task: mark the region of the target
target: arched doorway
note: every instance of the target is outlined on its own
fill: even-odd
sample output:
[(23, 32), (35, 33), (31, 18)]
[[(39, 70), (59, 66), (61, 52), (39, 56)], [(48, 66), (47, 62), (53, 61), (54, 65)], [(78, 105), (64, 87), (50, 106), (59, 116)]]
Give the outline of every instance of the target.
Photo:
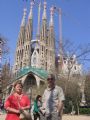
[(26, 77), (24, 84), (24, 88), (23, 88), (26, 94), (31, 98), (32, 98), (32, 89), (36, 87), (36, 80), (35, 76), (31, 73)]

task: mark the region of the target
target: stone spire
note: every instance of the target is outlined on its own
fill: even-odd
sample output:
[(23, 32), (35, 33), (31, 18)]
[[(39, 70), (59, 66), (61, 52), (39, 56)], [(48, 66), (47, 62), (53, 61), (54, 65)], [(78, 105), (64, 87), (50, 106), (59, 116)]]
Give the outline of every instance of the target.
[(46, 3), (44, 0), (44, 9), (42, 19), (42, 25), (40, 35), (40, 53), (39, 51), (40, 57), (40, 62), (41, 68), (47, 69), (46, 68), (46, 48), (47, 34), (47, 23), (46, 10)]
[(40, 37), (40, 17), (41, 7), (41, 3), (39, 3), (39, 4), (38, 8), (39, 6), (38, 11), (38, 20), (37, 33), (37, 38), (39, 41)]
[(46, 6), (47, 4), (45, 0), (44, 2), (44, 9), (42, 19), (47, 19), (46, 14)]
[(34, 5), (33, 1), (29, 4), (31, 5), (29, 14), (28, 19), (32, 19), (33, 15), (32, 10), (33, 12), (33, 5)]
[(46, 10), (46, 2), (44, 2), (44, 9), (42, 19), (42, 26), (40, 36), (40, 40), (44, 40), (45, 42), (47, 35), (47, 23)]
[(25, 35), (26, 19), (26, 8), (24, 8), (24, 11), (21, 23), (20, 30), (18, 37), (17, 46), (16, 47), (15, 60), (13, 68), (13, 71), (16, 75), (19, 69), (20, 70), (22, 67), (23, 51), (24, 47)]
[(26, 10), (27, 12), (26, 8), (24, 8), (24, 12), (21, 24), (21, 26), (25, 26), (26, 22)]
[(50, 16), (49, 29), (49, 47), (50, 45), (53, 50), (55, 47), (55, 41), (54, 36), (55, 38), (54, 33), (54, 20), (53, 22), (54, 9), (55, 8), (51, 7), (50, 12)]
[(28, 17), (28, 21), (26, 27), (26, 31), (25, 35), (26, 41), (31, 41), (32, 37), (33, 24), (33, 7), (34, 3), (32, 2), (29, 4), (31, 5), (30, 8), (29, 16)]
[(40, 35), (40, 20), (41, 6), (41, 1), (38, 5), (38, 23), (37, 28), (36, 39), (35, 43), (34, 50), (31, 57), (31, 66), (38, 68), (40, 68), (40, 60), (39, 49)]
[(50, 19), (49, 26), (54, 26), (53, 15), (54, 15), (54, 11), (53, 7), (51, 7), (50, 12)]
[(31, 64), (31, 43), (32, 37), (33, 23), (33, 12), (32, 14), (33, 10), (33, 2), (29, 3), (31, 4), (30, 8), (30, 12), (28, 17), (28, 21), (26, 27), (25, 37), (24, 46), (23, 59), (22, 63), (22, 67), (29, 67)]
[(55, 37), (54, 28), (54, 24), (53, 17), (54, 11), (53, 7), (51, 7), (50, 12), (50, 18), (49, 27), (48, 36), (47, 47), (48, 45), (47, 53), (47, 57), (49, 62), (47, 62), (47, 70), (52, 73), (56, 72), (55, 71)]

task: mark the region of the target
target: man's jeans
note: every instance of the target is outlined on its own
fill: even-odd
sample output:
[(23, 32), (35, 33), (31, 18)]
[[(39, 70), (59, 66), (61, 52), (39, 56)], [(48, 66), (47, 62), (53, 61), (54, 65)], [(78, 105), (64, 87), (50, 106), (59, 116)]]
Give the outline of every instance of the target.
[(61, 120), (61, 117), (57, 115), (59, 114), (57, 113), (52, 113), (47, 115), (46, 113), (44, 117), (43, 115), (41, 118), (41, 120)]

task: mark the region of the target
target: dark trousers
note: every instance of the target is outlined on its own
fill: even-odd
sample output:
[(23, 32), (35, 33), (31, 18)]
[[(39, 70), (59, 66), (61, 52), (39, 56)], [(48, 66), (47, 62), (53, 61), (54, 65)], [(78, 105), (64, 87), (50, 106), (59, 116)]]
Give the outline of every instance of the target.
[(34, 120), (37, 120), (38, 117), (39, 119), (40, 120), (40, 114), (38, 113), (34, 113)]

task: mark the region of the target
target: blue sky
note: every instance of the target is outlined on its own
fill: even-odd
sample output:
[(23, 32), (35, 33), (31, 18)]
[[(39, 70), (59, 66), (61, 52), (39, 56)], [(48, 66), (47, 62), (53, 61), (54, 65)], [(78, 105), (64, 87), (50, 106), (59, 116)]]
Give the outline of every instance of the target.
[[(86, 46), (86, 44), (90, 43), (90, 0), (46, 0), (47, 2), (47, 7), (48, 5), (47, 11), (49, 11), (49, 8), (50, 6), (54, 5), (62, 8), (62, 34), (64, 40), (69, 39), (75, 46), (79, 46), (77, 45), (81, 44), (84, 46)], [(30, 5), (30, 0), (27, 0), (26, 4), (23, 0), (0, 0), (0, 34), (6, 38), (8, 39), (8, 45), (10, 48), (10, 55), (9, 53), (10, 60), (12, 65), (14, 61), (15, 50), (16, 48), (16, 44), (18, 36), (18, 34), (20, 29), (21, 19), (22, 21), (23, 9), (25, 5), (27, 8), (27, 16), (28, 16)], [(58, 39), (59, 34), (58, 21), (58, 14), (56, 13), (55, 12), (54, 19), (56, 39)], [(35, 5), (33, 12), (34, 10), (34, 25), (37, 21), (37, 8)], [(90, 62), (86, 62), (87, 66), (87, 68), (90, 68)], [(34, 29), (34, 35), (35, 33), (37, 28), (35, 26)], [(49, 12), (48, 12), (47, 16), (49, 20)], [(38, 2), (41, 0), (35, 0)], [(40, 1), (43, 2), (43, 0)]]

